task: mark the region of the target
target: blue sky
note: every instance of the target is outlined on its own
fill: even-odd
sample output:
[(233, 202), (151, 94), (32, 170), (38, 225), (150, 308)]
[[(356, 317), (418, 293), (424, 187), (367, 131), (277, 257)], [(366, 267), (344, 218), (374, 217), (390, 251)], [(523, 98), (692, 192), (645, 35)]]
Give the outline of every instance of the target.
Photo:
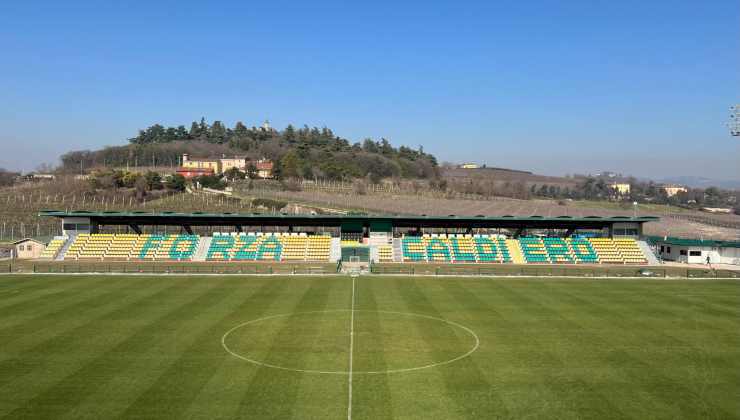
[(7, 0), (0, 5), (0, 167), (29, 170), (42, 162), (53, 162), (64, 151), (122, 144), (138, 130), (154, 123), (185, 125), (202, 117), (255, 125), (268, 118), (279, 129), (290, 123), (327, 126), (349, 140), (386, 137), (395, 144), (420, 145), (445, 161), (473, 161), (552, 174), (609, 170), (651, 177), (687, 175), (740, 180), (740, 139), (729, 137), (726, 127), (729, 106), (740, 102), (740, 4), (737, 0), (693, 1), (606, 1), (326, 2), (117, 2), (116, 6), (90, 2), (24, 2)]

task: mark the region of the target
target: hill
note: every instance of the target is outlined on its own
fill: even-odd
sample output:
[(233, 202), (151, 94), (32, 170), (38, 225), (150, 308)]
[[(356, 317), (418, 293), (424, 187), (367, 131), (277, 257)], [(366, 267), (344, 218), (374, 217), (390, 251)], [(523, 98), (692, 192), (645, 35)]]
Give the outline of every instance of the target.
[(280, 132), (266, 125), (249, 128), (239, 121), (233, 128), (228, 128), (220, 121), (215, 121), (210, 125), (203, 119), (199, 122), (193, 122), (189, 130), (183, 126), (167, 127), (157, 124), (139, 131), (138, 135), (129, 139), (129, 145), (108, 147), (94, 151), (86, 150), (69, 152), (61, 157), (63, 171), (75, 173), (94, 167), (109, 166), (176, 166), (183, 152), (199, 157), (244, 156), (256, 159), (265, 157), (274, 160), (276, 177), (338, 179), (367, 177), (375, 181), (387, 177), (410, 178), (432, 178), (438, 175), (437, 159), (432, 155), (406, 146), (393, 147), (387, 139), (376, 141), (368, 138), (360, 142), (352, 143), (346, 139), (335, 135), (330, 129), (304, 126), (297, 129), (290, 125)]

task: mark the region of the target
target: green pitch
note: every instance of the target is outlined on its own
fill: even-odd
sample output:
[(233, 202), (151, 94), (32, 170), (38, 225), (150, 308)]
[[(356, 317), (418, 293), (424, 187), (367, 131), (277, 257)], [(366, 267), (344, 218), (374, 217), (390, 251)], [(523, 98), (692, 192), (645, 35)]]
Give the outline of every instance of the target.
[(498, 418), (740, 418), (740, 281), (498, 279), (468, 278), (361, 277), (355, 280), (354, 312), (350, 277), (288, 277), (0, 276), (0, 418), (99, 419), (124, 418), (216, 419), (221, 418), (419, 419)]

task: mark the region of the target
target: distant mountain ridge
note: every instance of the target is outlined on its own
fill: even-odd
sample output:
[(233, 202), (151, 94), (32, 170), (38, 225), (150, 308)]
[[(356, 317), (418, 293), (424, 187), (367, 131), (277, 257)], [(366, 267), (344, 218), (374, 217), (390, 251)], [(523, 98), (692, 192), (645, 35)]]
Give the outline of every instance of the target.
[(676, 176), (672, 177), (666, 177), (655, 181), (662, 183), (676, 184), (683, 185), (694, 188), (707, 188), (712, 186), (727, 189), (731, 189), (733, 190), (740, 189), (740, 180), (721, 180), (703, 177), (693, 176)]

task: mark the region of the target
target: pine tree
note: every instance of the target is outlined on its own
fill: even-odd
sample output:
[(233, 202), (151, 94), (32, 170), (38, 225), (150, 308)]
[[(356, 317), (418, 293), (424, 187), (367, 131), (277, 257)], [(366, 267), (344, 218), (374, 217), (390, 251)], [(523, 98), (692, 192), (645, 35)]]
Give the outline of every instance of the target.
[(222, 122), (217, 120), (212, 124), (210, 132), (209, 141), (220, 144), (224, 143), (226, 139), (226, 131), (225, 127)]
[(189, 137), (192, 139), (196, 139), (200, 137), (200, 127), (197, 122), (193, 121), (190, 128)]

